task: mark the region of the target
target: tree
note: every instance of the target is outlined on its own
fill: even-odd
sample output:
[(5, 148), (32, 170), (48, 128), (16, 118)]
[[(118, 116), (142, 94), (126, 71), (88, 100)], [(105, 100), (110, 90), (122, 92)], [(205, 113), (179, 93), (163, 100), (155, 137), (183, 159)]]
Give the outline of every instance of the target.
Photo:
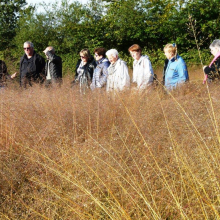
[(0, 47), (1, 49), (0, 50), (3, 50), (11, 45), (11, 42), (12, 40), (15, 35), (15, 29), (17, 25), (17, 22), (19, 18), (21, 9), (27, 4), (26, 1), (27, 0), (0, 0), (1, 7), (0, 8)]
[[(182, 11), (182, 16), (183, 16), (188, 19), (185, 21), (189, 23), (188, 17), (191, 16), (194, 21), (194, 23), (196, 30), (197, 38), (199, 41), (201, 48), (206, 48), (209, 46), (210, 42), (217, 38), (219, 38), (220, 26), (220, 0), (189, 0), (186, 5), (185, 10)], [(190, 34), (188, 34), (188, 38), (186, 42), (184, 43), (186, 43), (188, 47), (194, 46), (195, 44), (194, 36)]]

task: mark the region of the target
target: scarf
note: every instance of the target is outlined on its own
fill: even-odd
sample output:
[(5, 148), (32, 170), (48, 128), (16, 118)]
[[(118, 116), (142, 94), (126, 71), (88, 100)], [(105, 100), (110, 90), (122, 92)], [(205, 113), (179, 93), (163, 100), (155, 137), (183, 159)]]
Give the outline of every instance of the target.
[[(220, 58), (220, 51), (218, 52), (217, 53), (211, 62), (209, 66), (211, 69), (212, 64), (216, 61), (219, 56)], [(204, 85), (207, 80), (208, 76), (207, 74), (206, 74), (205, 73), (203, 83)]]
[(211, 66), (216, 60), (220, 55), (220, 51), (218, 52), (217, 53), (211, 62), (209, 66), (210, 68)]
[(115, 68), (117, 61), (115, 63), (110, 65), (108, 69), (108, 75), (110, 75), (114, 74), (115, 70)]

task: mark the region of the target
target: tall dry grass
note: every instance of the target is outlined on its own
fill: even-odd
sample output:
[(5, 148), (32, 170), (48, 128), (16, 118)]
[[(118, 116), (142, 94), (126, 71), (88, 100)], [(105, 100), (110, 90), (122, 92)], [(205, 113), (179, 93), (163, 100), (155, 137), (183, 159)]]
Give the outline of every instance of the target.
[(117, 94), (113, 97), (103, 91), (91, 92), (81, 95), (76, 88), (71, 89), (69, 85), (70, 80), (66, 77), (61, 88), (46, 89), (38, 86), (22, 91), (14, 85), (9, 85), (9, 89), (1, 90), (0, 107), (0, 147), (0, 179), (0, 219), (63, 219), (67, 220), (78, 219), (159, 219), (219, 219), (220, 207), (220, 170), (219, 131), (218, 127), (220, 118), (219, 82), (213, 83), (210, 87), (210, 94), (212, 101), (213, 109), (210, 104), (209, 95), (201, 80), (197, 82), (197, 72), (191, 69), (191, 82), (169, 94), (159, 86), (155, 89), (139, 94), (132, 90)]

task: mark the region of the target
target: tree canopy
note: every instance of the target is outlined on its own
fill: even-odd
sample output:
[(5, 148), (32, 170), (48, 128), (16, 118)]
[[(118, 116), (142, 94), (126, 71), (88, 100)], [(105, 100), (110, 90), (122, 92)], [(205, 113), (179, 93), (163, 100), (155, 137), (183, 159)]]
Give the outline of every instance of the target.
[(88, 48), (93, 51), (94, 48), (101, 46), (108, 49), (115, 48), (126, 55), (128, 47), (135, 43), (137, 43), (148, 51), (155, 51), (162, 50), (165, 44), (175, 42), (184, 54), (195, 48), (195, 37), (192, 33), (189, 17), (193, 20), (191, 24), (195, 29), (200, 49), (208, 48), (211, 41), (219, 37), (220, 0), (117, 0), (90, 0), (86, 5), (76, 1), (71, 3), (67, 0), (63, 0), (52, 5), (45, 5), (45, 12), (37, 12), (34, 7), (23, 8), (26, 4), (25, 0), (1, 0), (1, 27), (0, 31), (1, 37), (1, 50), (5, 50), (8, 46), (14, 47), (14, 57), (22, 53), (22, 43), (29, 40), (34, 43), (36, 50), (41, 51), (48, 45), (53, 45), (58, 53), (64, 57), (66, 66), (73, 66), (79, 51), (84, 48)]
[(24, 0), (0, 0), (0, 45), (1, 50), (3, 50), (8, 47), (10, 46), (11, 39), (12, 40), (15, 36), (16, 32), (15, 33), (15, 29), (17, 26), (17, 21), (19, 20), (20, 12), (25, 5), (26, 5), (26, 1)]

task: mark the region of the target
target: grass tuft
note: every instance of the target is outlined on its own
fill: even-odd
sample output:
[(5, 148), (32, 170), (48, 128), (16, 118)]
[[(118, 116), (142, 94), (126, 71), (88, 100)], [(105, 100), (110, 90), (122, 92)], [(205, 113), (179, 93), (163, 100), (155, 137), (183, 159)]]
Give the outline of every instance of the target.
[(70, 79), (65, 78), (62, 87), (48, 89), (38, 86), (21, 91), (15, 84), (9, 84), (9, 88), (1, 90), (0, 115), (0, 157), (1, 161), (0, 168), (0, 200), (1, 204), (0, 213), (1, 219), (107, 219), (119, 220), (132, 219), (220, 219), (220, 177), (220, 159), (218, 126), (220, 118), (219, 82), (214, 83), (207, 88), (198, 78), (201, 73), (195, 69), (191, 69), (191, 82), (170, 93), (164, 90), (161, 85), (146, 92), (140, 93), (134, 90), (118, 93), (113, 96), (107, 94), (104, 90), (93, 92), (89, 91), (84, 95), (80, 94), (77, 88), (70, 88)]

